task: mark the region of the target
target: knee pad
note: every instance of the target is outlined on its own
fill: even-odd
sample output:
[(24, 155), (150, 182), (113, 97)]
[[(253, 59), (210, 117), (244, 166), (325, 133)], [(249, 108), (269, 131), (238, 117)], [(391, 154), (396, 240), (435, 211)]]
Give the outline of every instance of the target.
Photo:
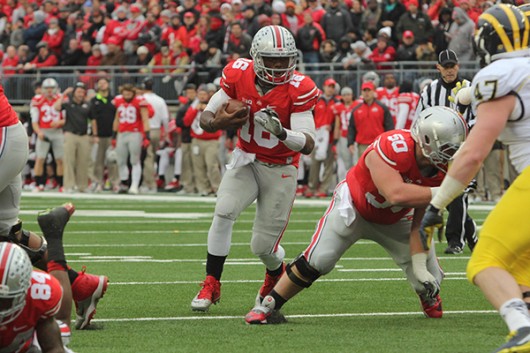
[[(302, 254), (291, 263), (286, 266), (286, 272), (290, 280), (297, 285), (303, 288), (307, 288), (311, 286), (313, 282), (319, 278), (321, 274), (309, 264), (303, 254)], [(300, 274), (304, 279), (298, 277), (292, 270), (292, 266), (295, 266)]]
[(16, 224), (11, 228), (8, 240), (22, 247), (26, 252), (29, 256), (32, 264), (35, 264), (41, 260), (42, 260), (47, 249), (47, 242), (43, 237), (39, 237), (41, 241), (41, 243), (38, 249), (34, 249), (29, 246), (30, 232), (22, 229), (22, 222), (19, 220), (17, 224)]

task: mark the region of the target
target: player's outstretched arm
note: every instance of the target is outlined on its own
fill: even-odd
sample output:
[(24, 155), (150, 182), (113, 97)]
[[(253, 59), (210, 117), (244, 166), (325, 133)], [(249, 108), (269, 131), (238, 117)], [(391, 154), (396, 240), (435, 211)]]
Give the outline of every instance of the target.
[(38, 321), (36, 328), (37, 336), (39, 344), (43, 353), (65, 353), (61, 338), (61, 333), (58, 325), (54, 317), (51, 317), (46, 319)]

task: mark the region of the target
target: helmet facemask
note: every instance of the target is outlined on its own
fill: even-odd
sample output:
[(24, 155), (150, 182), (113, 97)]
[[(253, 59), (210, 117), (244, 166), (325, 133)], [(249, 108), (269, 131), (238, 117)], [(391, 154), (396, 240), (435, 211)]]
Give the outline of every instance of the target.
[[(284, 84), (290, 82), (293, 76), (296, 65), (297, 56), (295, 55), (287, 57), (283, 56), (276, 55), (259, 54), (255, 60), (254, 58), (254, 66), (256, 75), (262, 80), (269, 84), (278, 85)], [(287, 58), (288, 62), (285, 68), (275, 68), (269, 67), (264, 63), (270, 59), (274, 60), (276, 58)]]

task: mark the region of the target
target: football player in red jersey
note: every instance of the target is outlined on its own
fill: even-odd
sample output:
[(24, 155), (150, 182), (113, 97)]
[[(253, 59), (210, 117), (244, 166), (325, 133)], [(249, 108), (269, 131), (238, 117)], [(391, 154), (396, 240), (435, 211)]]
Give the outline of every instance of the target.
[[(208, 132), (239, 127), (237, 145), (220, 185), (212, 224), (208, 236), (208, 249), (205, 280), (200, 291), (192, 301), (191, 306), (193, 310), (205, 311), (220, 299), (221, 276), (224, 264), (229, 252), (234, 222), (243, 211), (256, 200), (257, 206), (250, 249), (266, 266), (265, 281), (257, 296), (257, 300), (268, 294), (283, 272), (285, 251), (279, 244), (287, 224), (295, 197), (298, 161), (301, 153), (310, 155), (314, 146), (315, 126), (312, 111), (319, 96), (319, 90), (311, 79), (295, 71), (296, 61), (298, 54), (293, 35), (282, 26), (267, 26), (260, 29), (254, 37), (250, 52), (253, 60), (239, 59), (232, 62), (224, 68), (220, 85), (221, 89), (213, 95), (201, 116), (200, 126)], [(228, 114), (225, 110), (226, 102), (231, 98), (245, 102), (250, 108), (249, 117), (239, 117), (247, 108)]]
[(436, 192), (444, 177), (448, 162), (467, 136), (467, 124), (457, 112), (445, 107), (434, 107), (427, 110), (418, 118), (410, 130), (393, 130), (381, 133), (362, 155), (358, 162), (347, 174), (346, 179), (337, 186), (330, 205), (318, 224), (310, 244), (302, 254), (286, 267), (286, 273), (263, 301), (248, 313), (245, 319), (248, 324), (267, 324), (271, 318), (280, 319), (282, 315), (272, 316), (292, 297), (309, 286), (322, 275), (329, 273), (349, 247), (361, 239), (368, 239), (376, 242), (384, 248), (405, 273), (409, 283), (418, 295), (426, 317), (439, 318), (443, 315), (439, 290), (443, 275), (433, 248), (425, 252), (419, 232), (419, 224), (432, 195)]
[(40, 347), (39, 352), (48, 353), (61, 353), (65, 352), (61, 339), (60, 329), (54, 318), (60, 307), (62, 296), (62, 289), (57, 279), (44, 272), (33, 270), (31, 262), (25, 251), (15, 244), (4, 242), (0, 244), (0, 301), (0, 352), (13, 353), (24, 353), (36, 348), (37, 342)]
[(409, 129), (414, 119), (416, 110), (420, 97), (417, 93), (412, 90), (412, 83), (409, 81), (404, 81), (401, 83), (399, 95), (397, 101), (398, 108), (395, 129)]
[[(122, 193), (138, 194), (138, 189), (142, 174), (141, 158), (142, 146), (146, 148), (150, 145), (149, 124), (149, 110), (147, 101), (141, 96), (136, 96), (136, 90), (132, 84), (126, 84), (121, 87), (120, 95), (114, 98), (113, 102), (117, 108), (113, 128), (113, 130), (117, 135), (112, 144), (116, 146), (117, 160), (121, 182), (119, 192)], [(127, 164), (128, 159), (131, 165), (131, 182), (130, 189), (127, 185), (129, 177), (129, 172)]]
[(376, 87), (377, 99), (387, 106), (395, 123), (396, 121), (398, 110), (398, 98), (400, 90), (401, 89), (397, 86), (397, 82), (394, 73), (388, 73), (384, 75), (383, 83), (383, 87)]
[(38, 137), (35, 148), (36, 156), (34, 171), (36, 182), (36, 187), (33, 191), (42, 191), (46, 182), (46, 177), (44, 169), (44, 164), (50, 148), (52, 148), (57, 167), (56, 174), (59, 187), (62, 187), (63, 170), (64, 138), (62, 128), (65, 121), (60, 111), (55, 110), (54, 104), (61, 96), (58, 92), (59, 87), (55, 79), (51, 78), (46, 78), (42, 84), (42, 94), (37, 95), (32, 98), (30, 112), (32, 120), (32, 126), (35, 133)]

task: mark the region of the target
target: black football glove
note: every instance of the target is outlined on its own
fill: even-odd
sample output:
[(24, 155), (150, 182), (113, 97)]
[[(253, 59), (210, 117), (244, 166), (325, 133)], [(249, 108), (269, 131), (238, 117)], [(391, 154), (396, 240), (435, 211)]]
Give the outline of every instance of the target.
[(419, 233), (420, 231), (420, 236), (424, 250), (429, 251), (435, 231), (440, 231), (440, 229), (443, 229), (443, 217), (441, 213), (438, 209), (431, 205), (430, 204), (427, 208), (420, 225)]

